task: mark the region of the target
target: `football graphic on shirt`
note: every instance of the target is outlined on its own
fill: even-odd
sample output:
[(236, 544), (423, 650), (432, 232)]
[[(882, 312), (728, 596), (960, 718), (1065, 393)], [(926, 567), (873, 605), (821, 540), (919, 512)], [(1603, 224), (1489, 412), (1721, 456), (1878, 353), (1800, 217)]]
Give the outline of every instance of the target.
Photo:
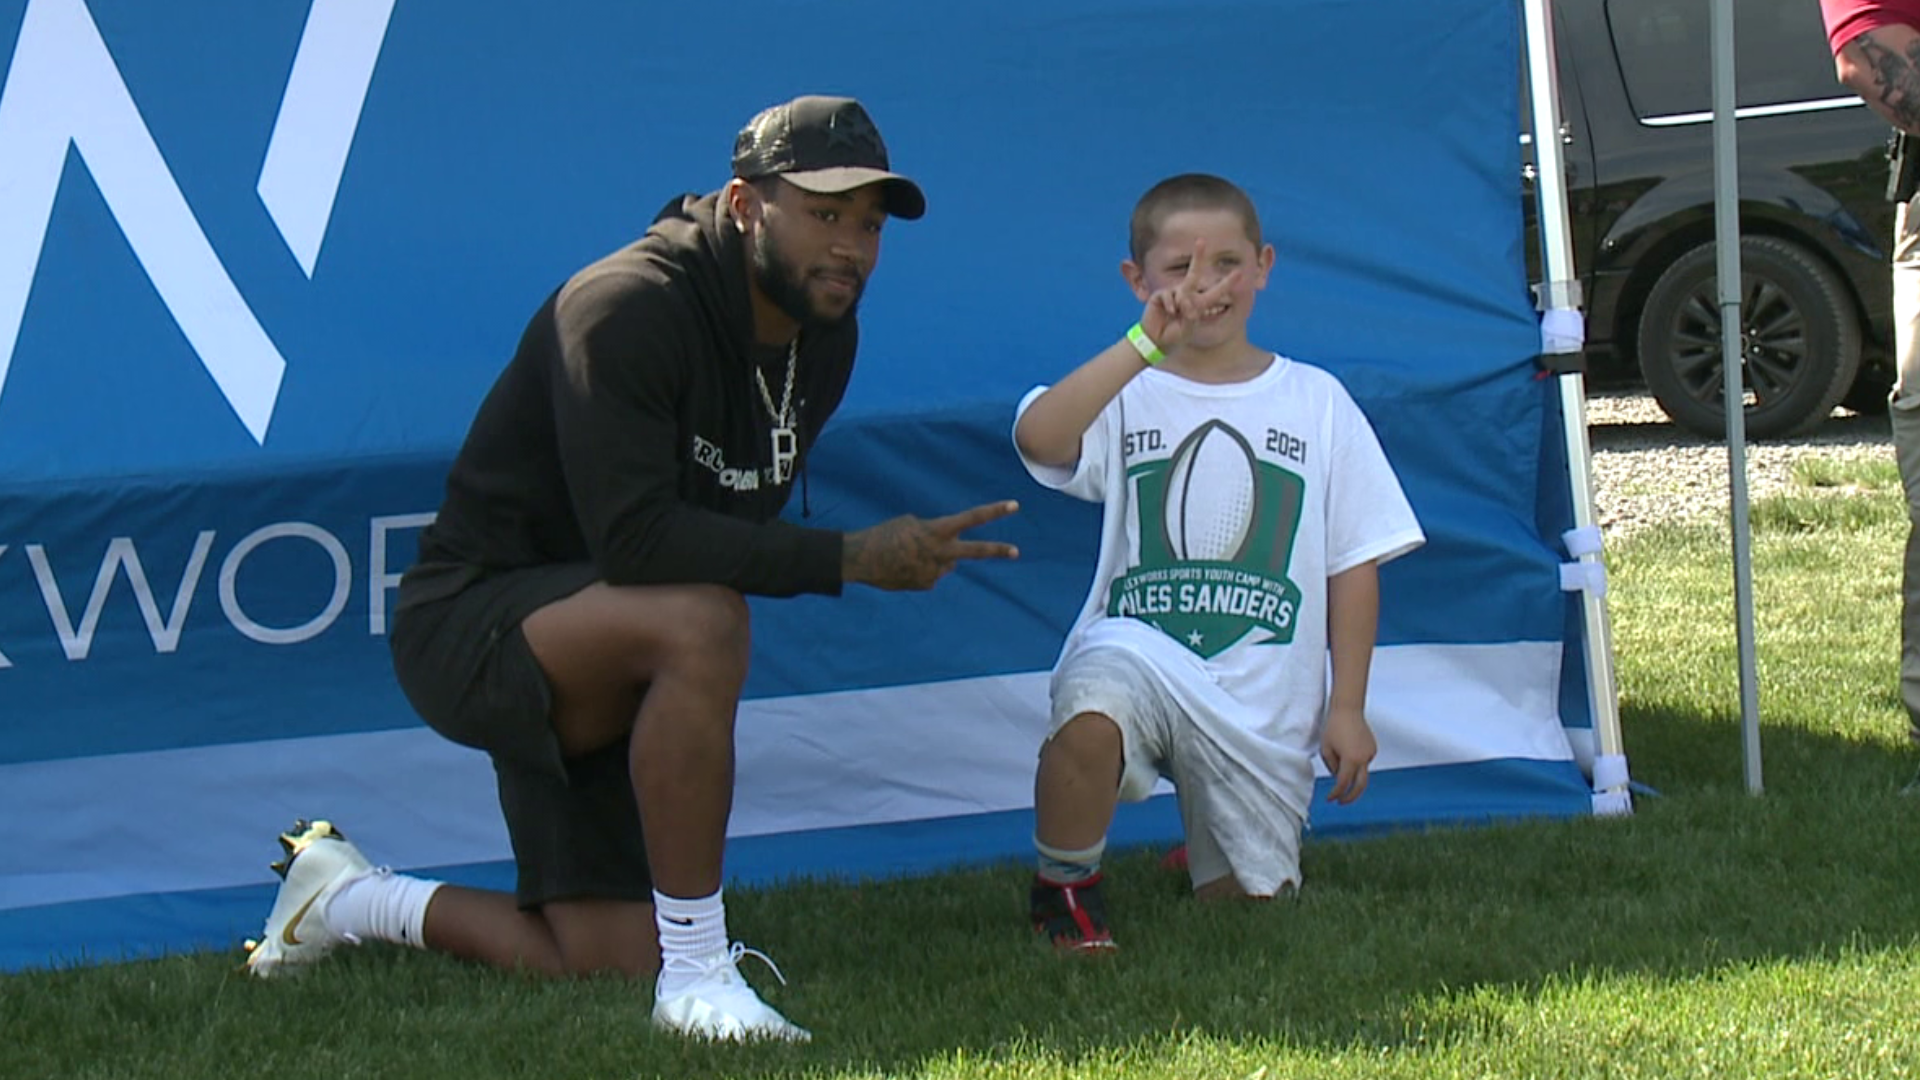
[(1234, 561), (1242, 555), (1254, 528), (1257, 484), (1256, 461), (1250, 446), (1238, 432), (1218, 420), (1210, 420), (1189, 434), (1175, 451), (1168, 467), (1164, 522), (1169, 547), (1175, 559), (1186, 561)]

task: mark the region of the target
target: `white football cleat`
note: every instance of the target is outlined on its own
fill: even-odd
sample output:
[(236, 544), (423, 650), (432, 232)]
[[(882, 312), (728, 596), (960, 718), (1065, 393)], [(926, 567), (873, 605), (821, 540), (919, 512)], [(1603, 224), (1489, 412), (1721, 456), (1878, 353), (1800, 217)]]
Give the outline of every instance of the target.
[(284, 878), (260, 940), (246, 942), (246, 970), (256, 977), (271, 977), (284, 973), (279, 969), (305, 964), (321, 958), (342, 942), (358, 943), (358, 939), (330, 928), (325, 917), (327, 904), (346, 884), (377, 871), (328, 821), (297, 821), (291, 831), (278, 837), (287, 857), (271, 867)]
[(784, 985), (785, 979), (766, 955), (735, 941), (727, 951), (696, 961), (673, 960), (669, 963), (694, 965), (702, 969), (699, 979), (672, 997), (656, 997), (652, 1017), (655, 1028), (706, 1040), (740, 1042), (763, 1040), (810, 1042), (811, 1032), (793, 1024), (764, 1002), (738, 972), (737, 961), (748, 954), (765, 961)]

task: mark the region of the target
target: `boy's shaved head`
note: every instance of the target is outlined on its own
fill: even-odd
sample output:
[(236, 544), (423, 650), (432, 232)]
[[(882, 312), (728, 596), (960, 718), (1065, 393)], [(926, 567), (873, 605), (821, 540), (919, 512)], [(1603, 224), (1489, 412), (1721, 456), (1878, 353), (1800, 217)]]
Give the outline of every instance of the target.
[(1160, 228), (1169, 215), (1179, 211), (1196, 209), (1233, 211), (1242, 219), (1247, 237), (1257, 250), (1263, 244), (1258, 214), (1251, 200), (1243, 190), (1228, 180), (1209, 174), (1189, 173), (1175, 176), (1162, 181), (1145, 193), (1136, 204), (1130, 222), (1130, 254), (1135, 263), (1140, 263), (1157, 240)]

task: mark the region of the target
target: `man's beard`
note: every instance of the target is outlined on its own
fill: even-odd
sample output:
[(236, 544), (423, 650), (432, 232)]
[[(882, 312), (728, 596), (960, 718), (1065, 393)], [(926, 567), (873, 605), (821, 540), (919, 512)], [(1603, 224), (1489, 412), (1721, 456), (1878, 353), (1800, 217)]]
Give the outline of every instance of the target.
[(805, 275), (787, 261), (769, 230), (761, 229), (756, 235), (752, 248), (752, 265), (754, 281), (763, 295), (782, 312), (803, 326), (830, 326), (855, 313), (865, 286), (863, 282), (844, 311), (838, 315), (826, 315), (816, 309), (807, 292)]

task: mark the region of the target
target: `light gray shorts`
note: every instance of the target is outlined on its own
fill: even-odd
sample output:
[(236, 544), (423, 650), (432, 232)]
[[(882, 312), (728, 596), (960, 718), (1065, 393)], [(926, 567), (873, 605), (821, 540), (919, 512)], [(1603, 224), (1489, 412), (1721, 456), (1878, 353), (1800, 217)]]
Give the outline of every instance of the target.
[(1118, 797), (1125, 802), (1146, 799), (1160, 778), (1171, 780), (1178, 796), (1187, 846), (1190, 878), (1196, 889), (1231, 873), (1249, 896), (1272, 896), (1300, 884), (1299, 849), (1303, 821), (1269, 783), (1239, 762), (1210, 732), (1225, 720), (1193, 713), (1173, 695), (1169, 675), (1140, 654), (1124, 648), (1098, 646), (1075, 652), (1055, 670), (1051, 685), (1052, 714), (1049, 738), (1074, 717), (1091, 712), (1108, 717), (1118, 726), (1123, 738), (1123, 768)]

